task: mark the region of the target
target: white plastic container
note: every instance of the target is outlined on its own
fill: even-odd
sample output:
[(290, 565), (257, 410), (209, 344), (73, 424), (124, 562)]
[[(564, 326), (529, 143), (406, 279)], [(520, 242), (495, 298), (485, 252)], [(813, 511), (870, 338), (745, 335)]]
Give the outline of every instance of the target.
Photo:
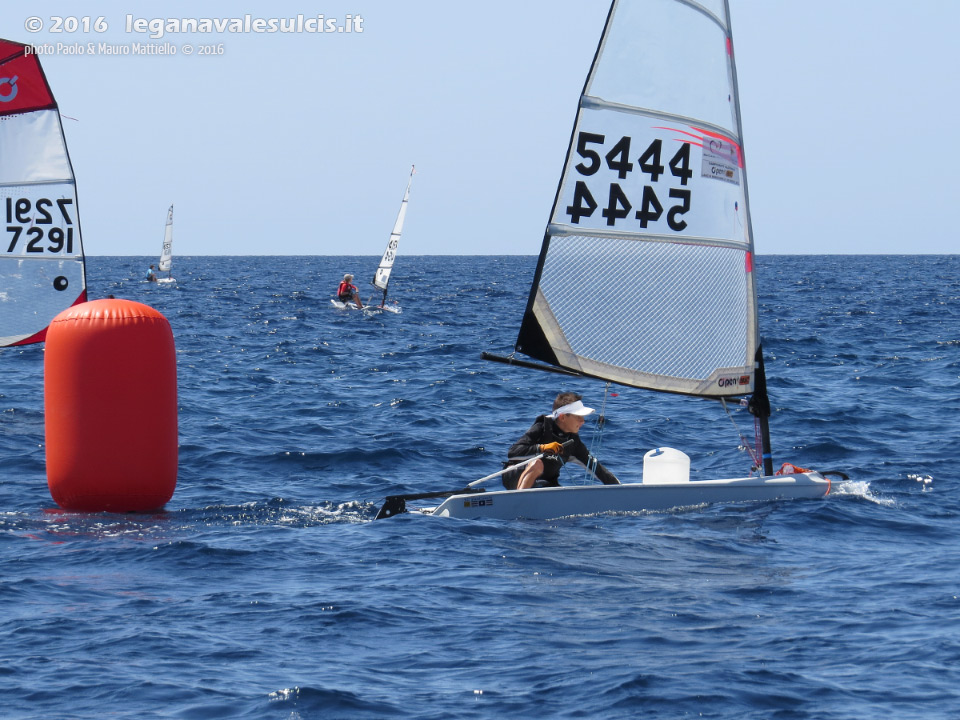
[(678, 483), (689, 482), (690, 458), (684, 452), (668, 447), (663, 447), (648, 451), (644, 456), (642, 483), (647, 484)]

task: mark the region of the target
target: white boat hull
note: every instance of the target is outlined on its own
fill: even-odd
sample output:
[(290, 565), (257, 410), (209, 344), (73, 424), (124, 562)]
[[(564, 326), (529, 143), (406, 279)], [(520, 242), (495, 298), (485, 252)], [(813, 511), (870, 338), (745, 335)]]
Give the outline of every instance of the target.
[(666, 483), (575, 486), (456, 495), (448, 498), (439, 506), (411, 510), (443, 517), (510, 519), (520, 518), (537, 519), (551, 519), (569, 516), (605, 513), (651, 511), (705, 504), (824, 497), (830, 492), (830, 480), (815, 472), (790, 475)]
[[(363, 312), (370, 314), (376, 314), (384, 311), (396, 314), (401, 314), (402, 310), (399, 305), (387, 305), (382, 307), (378, 305), (367, 305), (362, 308)], [(340, 310), (355, 310), (359, 309), (354, 302), (344, 303), (342, 301), (331, 299), (332, 306)]]
[(345, 303), (339, 300), (331, 299), (331, 304), (336, 308), (342, 310), (358, 310), (357, 304), (352, 301), (348, 303)]

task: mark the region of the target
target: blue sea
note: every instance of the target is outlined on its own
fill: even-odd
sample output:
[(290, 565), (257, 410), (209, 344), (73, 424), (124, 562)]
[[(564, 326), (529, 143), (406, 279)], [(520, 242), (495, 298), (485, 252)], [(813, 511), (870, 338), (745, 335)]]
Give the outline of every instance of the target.
[[(372, 278), (376, 257), (176, 257), (173, 288), (141, 282), (150, 258), (94, 257), (87, 264), (91, 299), (111, 294), (151, 305), (169, 318), (177, 347), (180, 445), (178, 487), (164, 511), (147, 514), (80, 514), (58, 510), (44, 477), (43, 346), (0, 349), (0, 681), (3, 718), (309, 719), (314, 718), (701, 718), (749, 720), (930, 720), (960, 715), (960, 256), (761, 256), (758, 260), (762, 331), (771, 399), (774, 462), (847, 472), (826, 499), (737, 504), (538, 521), (466, 521), (410, 515), (372, 520), (387, 494), (453, 489), (498, 470), (508, 447), (563, 389), (576, 391), (607, 417), (600, 437), (588, 423), (580, 435), (622, 480), (637, 479), (646, 450), (667, 444), (690, 455), (693, 479), (741, 476), (750, 468), (739, 434), (754, 436), (750, 416), (710, 401), (664, 395), (485, 362), (479, 354), (511, 352), (535, 266), (534, 257), (399, 257), (390, 290), (402, 314), (335, 310), (329, 300), (344, 271)], [(584, 480), (566, 468), (565, 484)]]

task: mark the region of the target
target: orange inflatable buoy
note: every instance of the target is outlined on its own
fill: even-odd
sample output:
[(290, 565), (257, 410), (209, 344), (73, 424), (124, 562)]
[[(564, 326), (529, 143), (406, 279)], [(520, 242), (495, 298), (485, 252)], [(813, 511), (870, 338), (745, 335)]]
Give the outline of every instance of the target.
[(55, 317), (47, 330), (44, 365), (46, 458), (48, 484), (53, 500), (65, 510), (122, 512), (159, 510), (173, 496), (177, 474), (177, 415), (176, 360), (172, 329), (164, 316), (149, 306), (127, 300), (103, 299), (72, 306)]

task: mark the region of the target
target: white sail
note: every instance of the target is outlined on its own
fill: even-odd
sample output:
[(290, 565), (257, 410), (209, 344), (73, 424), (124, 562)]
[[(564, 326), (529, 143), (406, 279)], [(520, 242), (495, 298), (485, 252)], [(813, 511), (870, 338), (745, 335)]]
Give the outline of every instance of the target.
[(372, 284), (383, 291), (385, 298), (396, 255), (398, 245), (401, 235), (407, 209), (412, 179), (416, 168), (412, 166), (410, 175), (393, 230), (390, 235), (388, 243), (374, 277)]
[(0, 207), (4, 221), (0, 243), (0, 347), (44, 341), (47, 326), (58, 313), (72, 305), (86, 300), (85, 269), (74, 175), (65, 141), (58, 108), (36, 55), (26, 53), (26, 45), (0, 39)]
[(636, 387), (703, 396), (743, 395), (754, 391), (754, 364), (758, 347), (757, 308), (753, 272), (753, 254), (728, 8), (723, 0), (615, 0), (581, 97), (566, 160), (516, 347), (519, 352), (575, 372)]
[(161, 272), (166, 272), (171, 273), (172, 263), (172, 244), (173, 232), (172, 228), (173, 218), (173, 205), (171, 205), (168, 211), (164, 232), (163, 244), (158, 267)]

